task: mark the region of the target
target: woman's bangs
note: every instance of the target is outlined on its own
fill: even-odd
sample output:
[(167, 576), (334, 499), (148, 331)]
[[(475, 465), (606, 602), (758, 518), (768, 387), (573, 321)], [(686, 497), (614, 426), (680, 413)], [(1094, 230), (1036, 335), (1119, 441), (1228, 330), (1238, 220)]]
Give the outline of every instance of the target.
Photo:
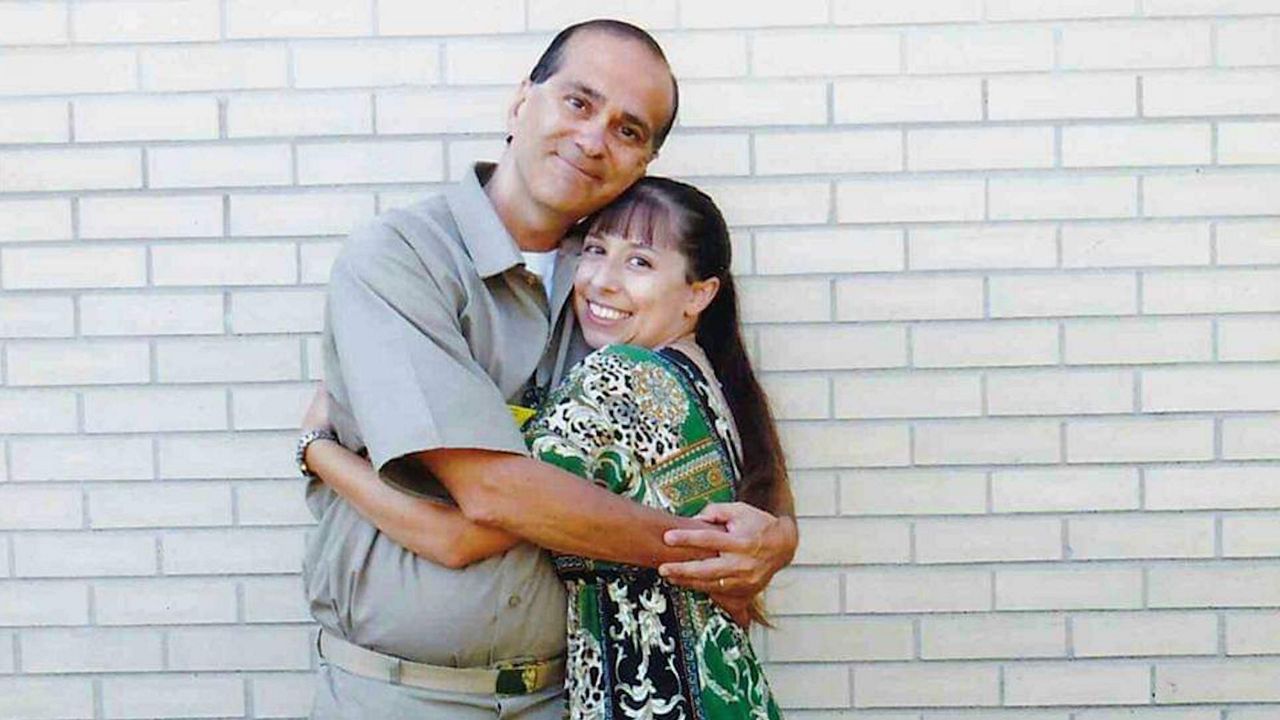
[(647, 247), (678, 248), (680, 236), (678, 224), (673, 209), (654, 197), (626, 197), (601, 210), (590, 224), (588, 233), (594, 235), (614, 235)]

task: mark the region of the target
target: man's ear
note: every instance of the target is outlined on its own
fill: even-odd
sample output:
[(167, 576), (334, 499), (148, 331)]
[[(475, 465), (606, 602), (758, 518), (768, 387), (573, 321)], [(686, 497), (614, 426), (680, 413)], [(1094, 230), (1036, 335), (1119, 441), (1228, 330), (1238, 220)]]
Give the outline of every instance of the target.
[(507, 110), (506, 124), (506, 128), (509, 135), (513, 135), (518, 117), (524, 106), (528, 98), (528, 94), (532, 86), (530, 79), (525, 79), (520, 84)]
[(717, 295), (720, 287), (720, 278), (713, 277), (691, 283), (692, 296), (685, 309), (686, 315), (693, 317), (698, 315), (708, 307)]

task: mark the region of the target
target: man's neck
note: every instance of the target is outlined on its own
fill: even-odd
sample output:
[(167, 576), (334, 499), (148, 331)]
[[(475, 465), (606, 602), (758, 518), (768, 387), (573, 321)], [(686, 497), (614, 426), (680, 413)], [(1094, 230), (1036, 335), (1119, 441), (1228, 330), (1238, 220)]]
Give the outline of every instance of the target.
[(554, 250), (577, 219), (568, 220), (533, 201), (523, 189), (511, 163), (500, 162), (495, 168), (484, 188), (498, 216), (521, 251), (542, 252)]

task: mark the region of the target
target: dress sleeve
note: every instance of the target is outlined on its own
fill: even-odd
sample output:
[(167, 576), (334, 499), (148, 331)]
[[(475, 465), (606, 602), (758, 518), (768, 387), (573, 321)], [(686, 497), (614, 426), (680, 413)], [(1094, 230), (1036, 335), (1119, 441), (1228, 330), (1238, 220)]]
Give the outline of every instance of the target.
[(337, 368), (325, 368), (340, 375), (343, 391), (337, 401), (346, 403), (376, 469), (407, 454), (441, 448), (476, 448), (525, 454), (527, 450), (498, 387), (474, 358), (458, 321), (461, 300), (442, 290), (420, 258), (396, 230), (377, 221), (353, 233), (333, 267), (327, 297), (327, 327)]
[(571, 371), (526, 429), (526, 438), (535, 457), (558, 466), (641, 503), (672, 512), (676, 510), (645, 481), (648, 471), (680, 450), (684, 444), (685, 424), (690, 412), (690, 397), (667, 362), (653, 351), (629, 346), (610, 346), (592, 353)]

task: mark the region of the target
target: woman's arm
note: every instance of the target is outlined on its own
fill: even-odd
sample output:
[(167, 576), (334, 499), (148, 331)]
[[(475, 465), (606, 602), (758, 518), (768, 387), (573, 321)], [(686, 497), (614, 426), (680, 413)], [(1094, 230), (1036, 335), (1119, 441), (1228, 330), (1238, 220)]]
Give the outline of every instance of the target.
[[(304, 456), (306, 466), (381, 531), (410, 551), (445, 567), (457, 569), (507, 550), (520, 541), (517, 537), (498, 529), (479, 525), (467, 519), (457, 508), (426, 499), (409, 496), (393, 488), (381, 479), (368, 460), (335, 442), (322, 439), (311, 443)], [(321, 385), (304, 419), (304, 427), (328, 426), (327, 393)]]

